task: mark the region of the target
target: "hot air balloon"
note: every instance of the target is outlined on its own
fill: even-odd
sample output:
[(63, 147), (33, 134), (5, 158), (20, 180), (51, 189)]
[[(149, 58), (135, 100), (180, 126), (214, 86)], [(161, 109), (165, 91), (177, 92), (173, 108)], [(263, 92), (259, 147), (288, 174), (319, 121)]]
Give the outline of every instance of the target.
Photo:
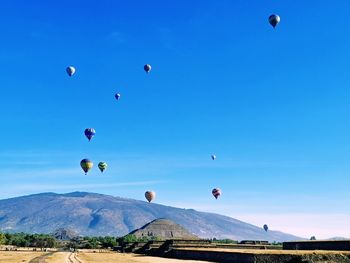
[(119, 100), (121, 96), (119, 93), (116, 93), (115, 96), (116, 100)]
[(211, 155), (211, 159), (214, 160), (216, 159), (216, 155)]
[(213, 196), (217, 199), (221, 194), (221, 190), (218, 188), (214, 188), (212, 191)]
[(151, 70), (151, 65), (150, 64), (146, 64), (145, 66), (144, 64), (144, 70), (147, 72), (145, 73), (149, 73)]
[(273, 27), (274, 28), (278, 25), (280, 21), (280, 17), (278, 15), (274, 14), (273, 14), (269, 16), (269, 22)]
[(68, 66), (66, 69), (67, 74), (71, 77), (75, 72), (77, 70), (72, 66)]
[(85, 136), (88, 138), (89, 142), (96, 133), (94, 129), (92, 128), (87, 128), (87, 130), (86, 128), (84, 132)]
[(81, 167), (85, 173), (85, 174), (89, 173), (87, 172), (92, 169), (93, 165), (93, 163), (88, 159), (82, 159), (80, 163)]
[(264, 224), (263, 228), (267, 233), (268, 229), (268, 226), (265, 224)]
[(108, 166), (106, 162), (99, 162), (98, 167), (103, 174), (104, 171), (107, 167)]
[(154, 200), (156, 196), (156, 193), (153, 191), (146, 191), (145, 194), (145, 198), (146, 198), (148, 202), (150, 202)]

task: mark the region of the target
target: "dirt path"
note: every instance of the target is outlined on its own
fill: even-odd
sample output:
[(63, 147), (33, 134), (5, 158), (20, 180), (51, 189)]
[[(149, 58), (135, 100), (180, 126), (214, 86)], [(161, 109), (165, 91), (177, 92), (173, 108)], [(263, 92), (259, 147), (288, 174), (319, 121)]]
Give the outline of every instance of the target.
[(77, 255), (77, 253), (71, 253), (69, 256), (69, 263), (85, 263), (79, 259)]
[(68, 252), (56, 252), (44, 258), (44, 262), (47, 263), (84, 263), (77, 258), (76, 253)]
[(55, 253), (56, 252), (49, 252), (34, 258), (29, 261), (29, 263), (44, 263), (46, 262), (46, 258), (51, 255)]
[(69, 252), (57, 252), (45, 258), (45, 263), (70, 263), (69, 258), (69, 257), (71, 253)]

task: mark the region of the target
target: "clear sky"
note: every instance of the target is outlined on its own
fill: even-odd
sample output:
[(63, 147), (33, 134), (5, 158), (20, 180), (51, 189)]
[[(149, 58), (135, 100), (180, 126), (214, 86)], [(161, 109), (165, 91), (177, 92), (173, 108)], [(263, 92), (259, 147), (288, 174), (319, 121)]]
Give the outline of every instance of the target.
[[(259, 0), (135, 1), (24, 1), (15, 0), (0, 2), (0, 128), (0, 198), (50, 191), (61, 193), (76, 191), (88, 191), (144, 200), (145, 190), (157, 191), (157, 203), (225, 214), (260, 226), (267, 223), (270, 228), (306, 237), (326, 238), (336, 236), (350, 236), (350, 137), (350, 63), (350, 33), (349, 18), (350, 2), (341, 0), (327, 1), (306, 0), (264, 1)], [(96, 166), (88, 175), (84, 175), (79, 164), (82, 158), (90, 158)], [(280, 14), (281, 22), (275, 31), (267, 22), (271, 13)], [(83, 135), (84, 129), (92, 126), (98, 132), (90, 143)], [(108, 170), (102, 176), (96, 167), (99, 160), (109, 163)], [(65, 67), (73, 64), (78, 71), (71, 79), (66, 75)], [(212, 197), (211, 189), (219, 186), (224, 194), (217, 200)], [(148, 75), (142, 70), (145, 63), (152, 64), (152, 72)], [(122, 94), (119, 102), (114, 99), (115, 91)], [(210, 159), (212, 153), (217, 155), (215, 162)]]

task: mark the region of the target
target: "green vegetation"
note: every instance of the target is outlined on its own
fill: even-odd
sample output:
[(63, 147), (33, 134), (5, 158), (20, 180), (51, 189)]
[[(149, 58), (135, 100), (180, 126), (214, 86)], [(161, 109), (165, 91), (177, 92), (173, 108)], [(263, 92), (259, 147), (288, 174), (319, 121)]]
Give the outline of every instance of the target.
[(56, 239), (52, 236), (47, 234), (36, 234), (16, 233), (12, 234), (8, 233), (0, 233), (0, 245), (10, 245), (20, 247), (50, 248), (64, 247), (71, 248), (85, 248), (89, 249), (104, 248), (112, 248), (117, 245), (118, 245), (116, 237), (105, 236), (107, 237), (86, 237), (78, 238), (68, 241), (61, 241)]
[(6, 234), (0, 233), (0, 245), (2, 245), (6, 244), (7, 239), (5, 235)]
[(105, 249), (112, 248), (120, 244), (127, 242), (147, 242), (153, 240), (158, 241), (162, 239), (155, 237), (146, 237), (138, 238), (134, 235), (127, 235), (123, 237), (118, 238), (110, 236), (100, 237), (80, 237), (74, 238), (68, 241), (63, 241), (55, 239), (52, 235), (44, 234), (37, 234), (15, 233), (14, 234), (8, 233), (0, 233), (0, 245), (11, 245), (19, 247), (52, 248), (62, 247), (78, 249)]
[(32, 234), (18, 233), (12, 234), (8, 233), (2, 234), (4, 233), (0, 233), (0, 244), (5, 245), (11, 245), (21, 247), (30, 247), (47, 248), (51, 248), (56, 247), (57, 243), (56, 239), (53, 237), (49, 235), (45, 234)]
[(114, 237), (108, 236), (104, 236), (106, 237), (81, 237), (70, 240), (70, 241), (64, 246), (68, 248), (81, 249), (108, 249), (113, 248), (113, 247), (118, 245), (117, 239)]

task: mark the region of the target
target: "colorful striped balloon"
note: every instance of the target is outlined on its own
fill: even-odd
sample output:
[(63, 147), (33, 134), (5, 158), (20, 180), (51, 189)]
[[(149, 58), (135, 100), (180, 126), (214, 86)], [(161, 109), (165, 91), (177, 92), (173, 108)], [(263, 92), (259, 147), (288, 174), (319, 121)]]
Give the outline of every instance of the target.
[(83, 159), (82, 161), (81, 159), (80, 165), (83, 170), (85, 173), (85, 174), (89, 173), (87, 172), (92, 169), (93, 165), (93, 163), (88, 159)]
[(108, 166), (106, 162), (99, 162), (98, 167), (103, 174), (104, 171), (107, 167)]
[(217, 199), (221, 194), (221, 190), (218, 188), (214, 188), (212, 191), (213, 196)]

